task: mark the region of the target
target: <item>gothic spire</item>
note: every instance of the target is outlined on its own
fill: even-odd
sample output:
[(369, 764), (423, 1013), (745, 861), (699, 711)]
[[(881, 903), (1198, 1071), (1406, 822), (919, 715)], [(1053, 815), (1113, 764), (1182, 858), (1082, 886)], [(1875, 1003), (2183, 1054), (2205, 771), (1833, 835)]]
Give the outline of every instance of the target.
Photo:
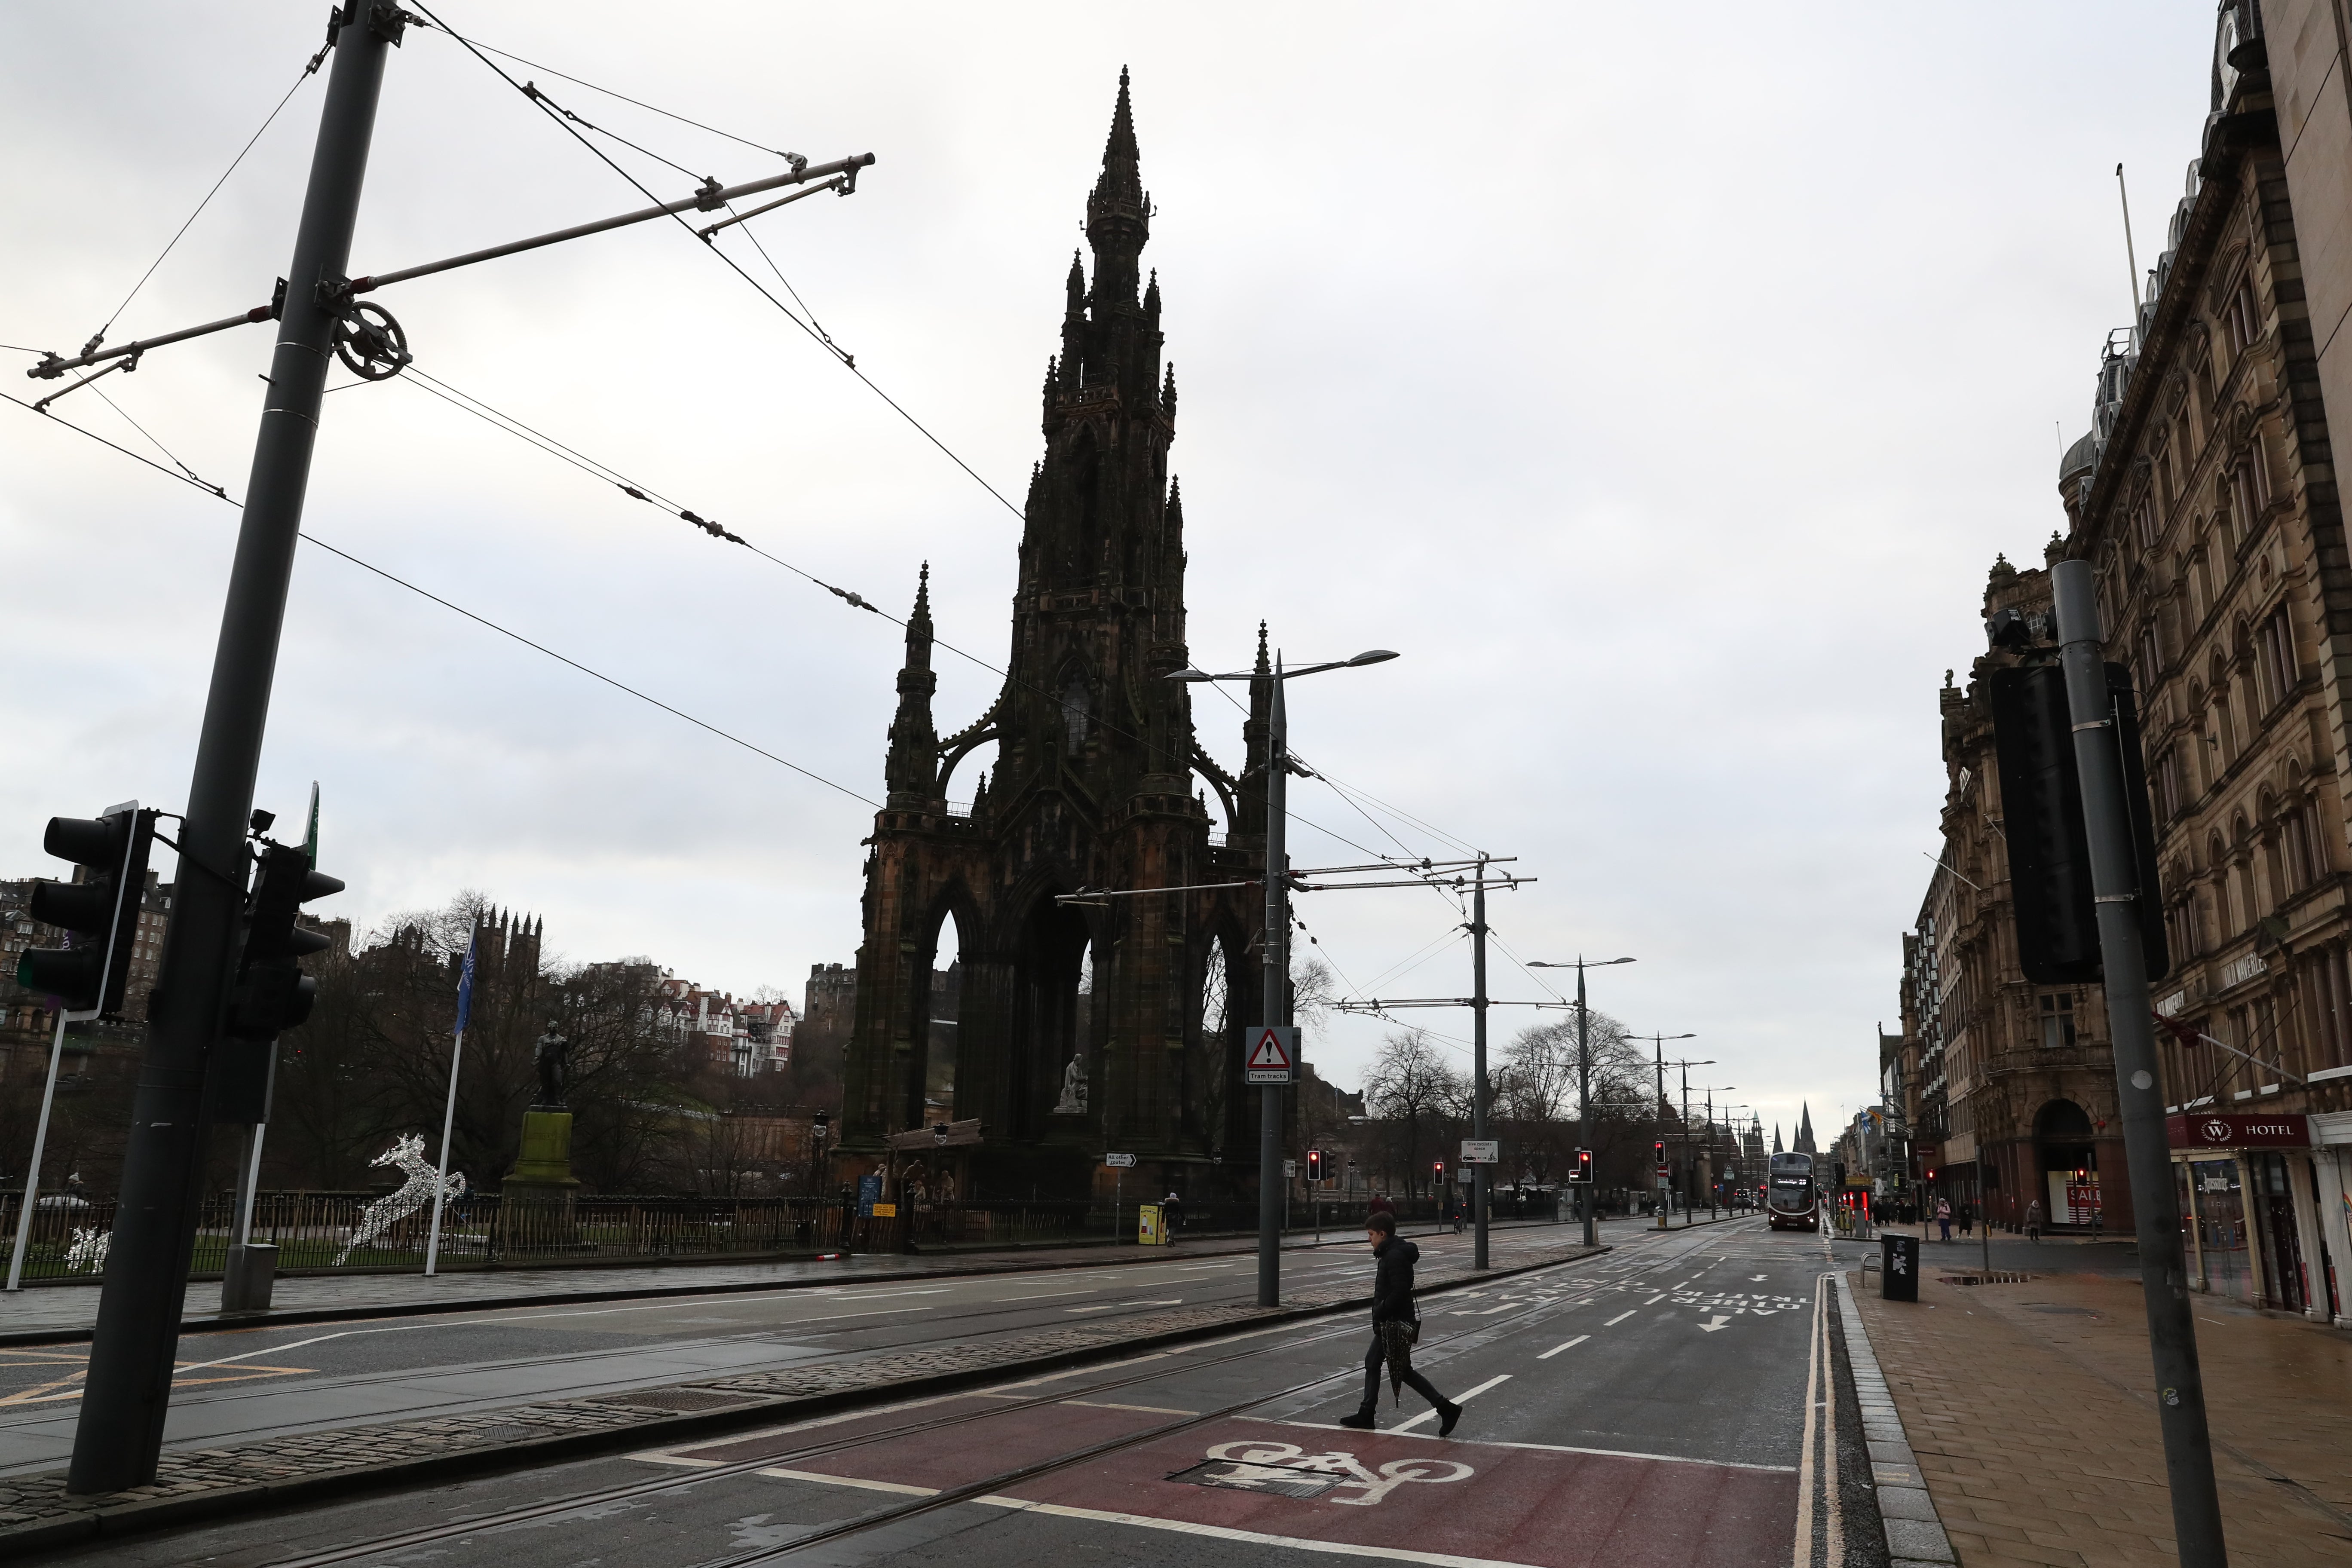
[(1098, 311), (1105, 307), (1135, 309), (1138, 297), (1138, 258), (1148, 239), (1150, 202), (1140, 182), (1139, 162), (1127, 70), (1123, 67), (1113, 120), (1104, 153), (1102, 172), (1087, 201), (1087, 234), (1097, 257), (1093, 300)]
[(921, 566), (918, 595), (906, 626), (906, 662), (898, 679), (898, 708), (891, 727), (886, 773), (887, 804), (892, 806), (917, 806), (930, 803), (937, 792), (938, 739), (930, 707), (938, 679), (929, 667), (933, 635), (928, 594), (928, 562)]

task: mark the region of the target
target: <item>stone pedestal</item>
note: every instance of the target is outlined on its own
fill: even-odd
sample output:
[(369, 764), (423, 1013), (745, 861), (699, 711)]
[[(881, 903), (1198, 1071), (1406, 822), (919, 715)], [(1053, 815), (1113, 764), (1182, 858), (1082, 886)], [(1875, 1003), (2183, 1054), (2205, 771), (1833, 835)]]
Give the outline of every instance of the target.
[(560, 1197), (567, 1200), (580, 1184), (571, 1173), (570, 1153), (572, 1117), (569, 1110), (532, 1108), (524, 1116), (520, 1148), (516, 1164), (505, 1176), (502, 1193), (510, 1199), (519, 1196), (530, 1201), (544, 1201)]
[(502, 1181), (499, 1222), (501, 1250), (509, 1254), (580, 1250), (572, 1226), (572, 1196), (581, 1184), (571, 1173), (570, 1152), (572, 1116), (568, 1110), (535, 1108), (525, 1112), (519, 1159)]

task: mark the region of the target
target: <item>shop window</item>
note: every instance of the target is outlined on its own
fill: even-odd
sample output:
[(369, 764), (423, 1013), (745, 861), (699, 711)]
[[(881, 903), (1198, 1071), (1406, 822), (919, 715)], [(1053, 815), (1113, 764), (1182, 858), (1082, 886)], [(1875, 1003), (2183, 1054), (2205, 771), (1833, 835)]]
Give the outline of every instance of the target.
[(2076, 1041), (2074, 1013), (2074, 993), (2047, 994), (2040, 998), (2042, 1044), (2046, 1050), (2073, 1049)]

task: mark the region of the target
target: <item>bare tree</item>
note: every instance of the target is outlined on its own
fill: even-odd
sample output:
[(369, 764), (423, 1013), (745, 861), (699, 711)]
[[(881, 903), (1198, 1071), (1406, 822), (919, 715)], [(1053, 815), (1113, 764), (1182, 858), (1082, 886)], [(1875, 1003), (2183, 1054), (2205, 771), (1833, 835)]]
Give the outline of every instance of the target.
[(1388, 1035), (1365, 1080), (1366, 1107), (1383, 1122), (1382, 1131), (1402, 1159), (1406, 1192), (1423, 1190), (1421, 1175), (1421, 1152), (1424, 1133), (1442, 1139), (1444, 1119), (1457, 1111), (1465, 1092), (1461, 1073), (1447, 1058), (1442, 1047), (1425, 1030), (1407, 1028)]

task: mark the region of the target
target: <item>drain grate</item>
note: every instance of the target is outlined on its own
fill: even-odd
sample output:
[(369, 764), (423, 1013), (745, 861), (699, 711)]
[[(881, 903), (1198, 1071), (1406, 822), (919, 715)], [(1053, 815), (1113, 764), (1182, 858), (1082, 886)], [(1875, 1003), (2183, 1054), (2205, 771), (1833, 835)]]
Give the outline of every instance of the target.
[(601, 1399), (594, 1402), (603, 1405), (681, 1413), (699, 1412), (751, 1403), (759, 1396), (745, 1394), (688, 1388), (674, 1387), (646, 1389)]
[(530, 1440), (550, 1436), (551, 1429), (541, 1426), (510, 1422), (490, 1426), (467, 1434), (474, 1442), (484, 1445), (499, 1445)]

